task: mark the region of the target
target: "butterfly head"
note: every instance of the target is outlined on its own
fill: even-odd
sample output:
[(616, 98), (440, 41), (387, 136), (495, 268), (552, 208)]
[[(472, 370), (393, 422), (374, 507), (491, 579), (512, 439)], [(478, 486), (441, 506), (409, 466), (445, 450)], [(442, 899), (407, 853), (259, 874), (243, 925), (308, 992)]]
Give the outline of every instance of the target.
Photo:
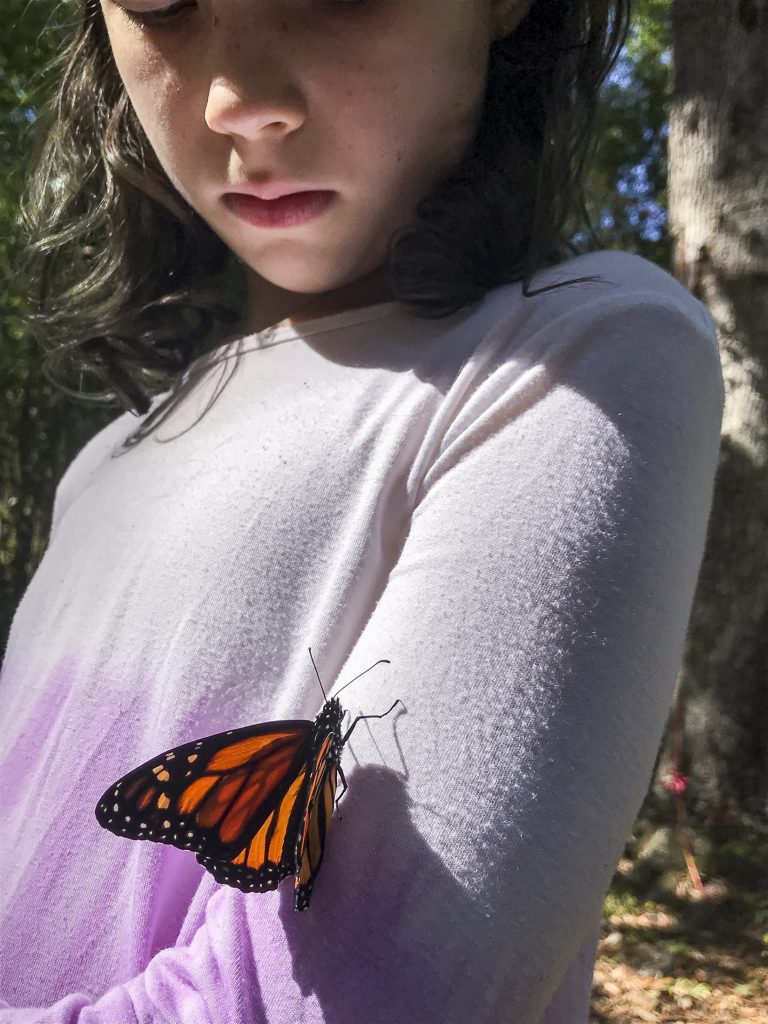
[(325, 703), (316, 717), (315, 724), (321, 724), (329, 729), (339, 729), (345, 712), (338, 697), (331, 697)]

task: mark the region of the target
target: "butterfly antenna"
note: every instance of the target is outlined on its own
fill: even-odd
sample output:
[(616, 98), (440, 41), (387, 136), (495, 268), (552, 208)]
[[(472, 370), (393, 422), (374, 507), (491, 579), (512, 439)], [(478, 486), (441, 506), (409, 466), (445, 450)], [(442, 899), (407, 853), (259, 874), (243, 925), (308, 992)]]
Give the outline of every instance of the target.
[(316, 673), (325, 699), (327, 702), (327, 696), (323, 687), (322, 682), (320, 679), (319, 673), (315, 664), (314, 659), (312, 656), (311, 648), (310, 646), (309, 651), (310, 657), (312, 661)]
[[(337, 694), (347, 686), (349, 685), (376, 665), (380, 663), (390, 663), (390, 659), (380, 659), (363, 672), (346, 683), (337, 693)], [(327, 698), (328, 699), (323, 686), (316, 666), (312, 655), (311, 648), (309, 648), (309, 653), (319, 681), (324, 697), (327, 702)]]
[(337, 692), (336, 696), (345, 688), (353, 682), (372, 668), (381, 663), (391, 663), (389, 659), (380, 659), (372, 665), (361, 673), (356, 676), (342, 687)]

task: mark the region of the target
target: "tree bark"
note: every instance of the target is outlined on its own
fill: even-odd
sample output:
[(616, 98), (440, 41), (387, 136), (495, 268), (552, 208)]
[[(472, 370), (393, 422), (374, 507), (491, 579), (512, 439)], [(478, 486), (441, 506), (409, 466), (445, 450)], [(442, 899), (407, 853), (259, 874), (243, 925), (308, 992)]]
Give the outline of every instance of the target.
[[(676, 687), (684, 730), (682, 772), (690, 777), (684, 799), (690, 813), (701, 820), (726, 821), (732, 811), (761, 816), (768, 812), (768, 0), (672, 0), (673, 82), (669, 132), (669, 218), (676, 277), (708, 306), (717, 327), (726, 388), (719, 466), (706, 550), (689, 627), (685, 658)], [(661, 781), (674, 765), (674, 713), (670, 718), (645, 810), (671, 803)]]

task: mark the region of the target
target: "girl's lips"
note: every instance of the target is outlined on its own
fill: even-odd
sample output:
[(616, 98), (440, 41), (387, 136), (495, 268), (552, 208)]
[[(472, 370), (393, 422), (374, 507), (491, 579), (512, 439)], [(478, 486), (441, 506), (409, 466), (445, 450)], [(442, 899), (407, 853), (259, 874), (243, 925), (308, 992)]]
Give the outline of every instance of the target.
[(274, 200), (263, 200), (255, 196), (238, 193), (226, 193), (223, 200), (230, 210), (242, 219), (255, 226), (269, 228), (291, 227), (300, 225), (316, 218), (328, 208), (336, 196), (335, 192), (318, 190), (293, 193)]

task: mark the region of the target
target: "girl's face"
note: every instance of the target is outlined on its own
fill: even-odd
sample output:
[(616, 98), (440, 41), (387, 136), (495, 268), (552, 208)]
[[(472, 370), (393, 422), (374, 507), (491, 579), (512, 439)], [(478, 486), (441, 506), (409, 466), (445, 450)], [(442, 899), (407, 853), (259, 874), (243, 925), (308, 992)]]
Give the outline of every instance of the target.
[[(460, 158), (472, 140), (483, 106), (490, 41), (508, 35), (528, 10), (532, 0), (176, 0), (100, 0), (114, 59), (134, 110), (164, 170), (182, 196), (247, 266), (252, 331), (312, 305), (312, 315), (387, 299), (382, 270), (391, 233), (412, 220), (417, 203)], [(233, 186), (274, 179), (293, 178), (311, 188), (335, 191), (332, 204), (318, 218), (294, 227), (264, 228), (244, 222), (223, 201)], [(143, 25), (129, 17), (172, 9), (179, 11), (169, 22)]]

